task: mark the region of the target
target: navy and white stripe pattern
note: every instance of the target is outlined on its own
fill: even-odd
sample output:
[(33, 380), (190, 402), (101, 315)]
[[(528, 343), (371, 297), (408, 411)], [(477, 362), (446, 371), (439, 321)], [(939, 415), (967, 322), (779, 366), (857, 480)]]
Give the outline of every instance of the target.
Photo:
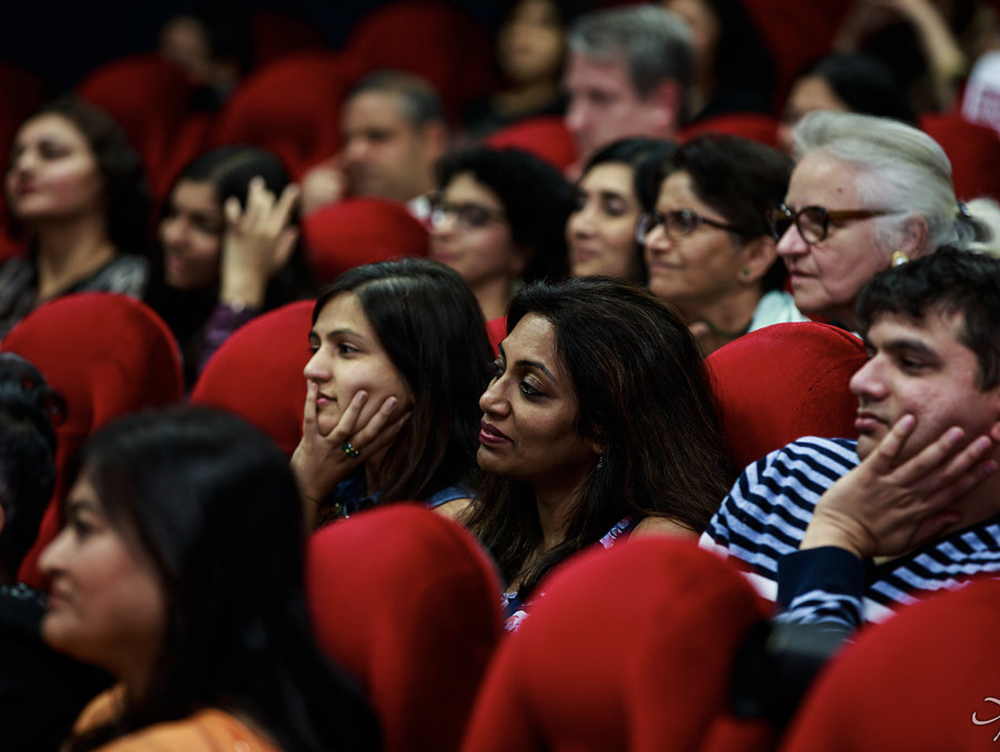
[(700, 545), (741, 561), (748, 570), (748, 576), (763, 596), (785, 607), (781, 619), (799, 622), (826, 622), (852, 630), (864, 622), (882, 621), (898, 606), (912, 602), (917, 594), (959, 587), (970, 575), (1000, 571), (1000, 516), (994, 517), (880, 565), (866, 564), (844, 550), (827, 548), (797, 551), (817, 501), (827, 488), (859, 463), (854, 440), (809, 437), (796, 441), (745, 468), (702, 537)]

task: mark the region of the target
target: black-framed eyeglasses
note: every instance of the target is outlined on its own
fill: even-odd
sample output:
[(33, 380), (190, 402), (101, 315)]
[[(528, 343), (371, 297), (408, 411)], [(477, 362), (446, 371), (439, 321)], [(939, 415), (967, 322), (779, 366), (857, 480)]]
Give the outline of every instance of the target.
[(642, 213), (637, 220), (635, 233), (636, 241), (640, 244), (645, 244), (646, 240), (656, 227), (662, 225), (667, 235), (675, 239), (686, 236), (691, 234), (703, 224), (735, 233), (746, 234), (746, 229), (704, 217), (690, 210), (684, 209), (662, 213), (660, 212)]
[(828, 237), (830, 223), (866, 219), (893, 214), (903, 213), (903, 210), (882, 209), (878, 210), (861, 209), (851, 210), (829, 210), (822, 206), (807, 206), (795, 211), (782, 204), (775, 208), (767, 211), (766, 217), (773, 236), (776, 240), (780, 240), (794, 223), (803, 241), (809, 244), (820, 243)]
[(506, 219), (506, 212), (473, 203), (449, 203), (438, 197), (434, 197), (431, 204), (430, 223), (433, 228), (437, 228), (444, 223), (448, 216), (454, 216), (458, 225), (466, 229), (476, 229), (484, 227), (492, 221), (498, 221)]

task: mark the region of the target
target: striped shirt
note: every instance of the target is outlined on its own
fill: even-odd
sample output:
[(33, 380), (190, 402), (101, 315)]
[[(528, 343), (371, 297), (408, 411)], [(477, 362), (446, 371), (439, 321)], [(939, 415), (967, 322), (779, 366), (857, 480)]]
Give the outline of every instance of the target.
[(748, 466), (733, 487), (701, 538), (701, 545), (740, 562), (760, 594), (782, 607), (781, 620), (802, 623), (821, 622), (853, 631), (863, 623), (883, 621), (896, 608), (932, 591), (957, 588), (972, 575), (1000, 571), (1000, 514), (957, 531), (880, 565), (862, 561), (842, 548), (827, 547), (798, 551), (817, 501), (827, 488), (859, 463), (855, 440), (808, 437), (798, 440)]

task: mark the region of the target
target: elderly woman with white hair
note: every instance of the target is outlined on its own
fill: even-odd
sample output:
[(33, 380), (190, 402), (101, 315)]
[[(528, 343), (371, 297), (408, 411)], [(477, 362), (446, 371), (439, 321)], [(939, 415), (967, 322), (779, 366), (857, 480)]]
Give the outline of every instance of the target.
[(967, 205), (957, 200), (952, 182), (950, 162), (941, 147), (923, 131), (890, 119), (847, 113), (822, 111), (806, 115), (793, 130), (796, 162), (784, 203), (769, 212), (769, 221), (778, 244), (777, 250), (787, 266), (796, 306), (805, 314), (826, 316), (848, 329), (858, 329), (854, 306), (861, 289), (878, 271), (945, 247), (995, 252), (1000, 246), (1000, 207), (990, 199), (976, 199)]

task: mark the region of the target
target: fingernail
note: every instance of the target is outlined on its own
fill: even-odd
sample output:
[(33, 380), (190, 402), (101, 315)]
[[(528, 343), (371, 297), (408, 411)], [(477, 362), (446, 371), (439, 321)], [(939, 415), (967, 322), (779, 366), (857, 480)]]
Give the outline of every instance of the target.
[(961, 428), (957, 427), (952, 427), (947, 433), (946, 439), (951, 443), (954, 443), (960, 440), (964, 434), (964, 432)]
[(395, 408), (399, 400), (395, 397), (391, 397), (387, 400), (387, 404), (390, 409)]
[(368, 397), (368, 393), (364, 391), (359, 391), (358, 393), (358, 397), (359, 401), (363, 403), (364, 402), (366, 401)]

